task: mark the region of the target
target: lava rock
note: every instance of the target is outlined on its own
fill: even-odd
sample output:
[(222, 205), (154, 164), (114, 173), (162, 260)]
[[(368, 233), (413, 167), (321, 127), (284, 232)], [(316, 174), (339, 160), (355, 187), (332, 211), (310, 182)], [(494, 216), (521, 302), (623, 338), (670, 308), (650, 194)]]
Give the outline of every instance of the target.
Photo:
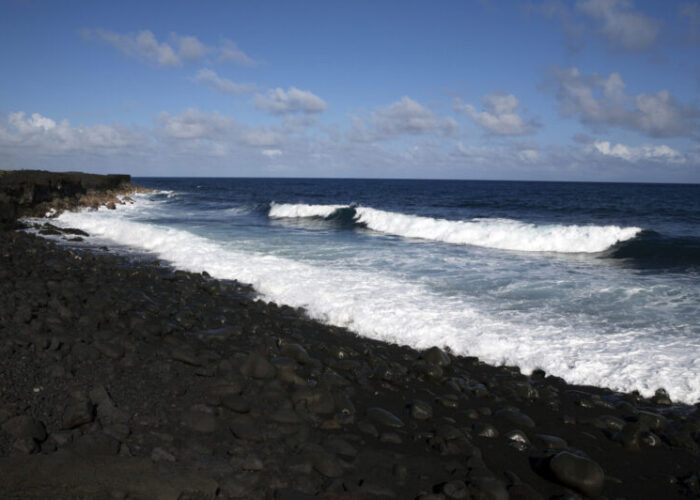
[(385, 409), (377, 407), (372, 407), (367, 410), (367, 415), (368, 419), (377, 424), (382, 425), (389, 427), (396, 428), (400, 428), (404, 426), (404, 422), (392, 413)]
[(411, 404), (411, 415), (414, 419), (419, 420), (426, 420), (432, 418), (433, 414), (433, 410), (429, 403), (421, 400), (414, 400)]
[(41, 442), (45, 440), (47, 436), (46, 430), (43, 423), (25, 415), (22, 415), (11, 418), (2, 424), (2, 430), (6, 432), (17, 439), (29, 439)]
[(551, 458), (549, 462), (549, 471), (554, 479), (561, 484), (574, 489), (591, 497), (598, 496), (602, 490), (605, 477), (603, 469), (595, 462), (587, 458), (572, 453), (567, 451), (562, 451)]

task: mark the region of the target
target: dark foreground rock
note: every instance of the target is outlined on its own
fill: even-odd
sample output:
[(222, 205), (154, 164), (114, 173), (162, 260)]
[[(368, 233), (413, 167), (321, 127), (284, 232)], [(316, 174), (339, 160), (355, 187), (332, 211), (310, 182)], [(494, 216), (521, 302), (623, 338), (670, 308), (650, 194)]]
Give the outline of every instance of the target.
[(435, 348), (423, 352), (360, 338), (348, 331), (311, 321), (301, 311), (256, 300), (251, 287), (169, 269), (156, 262), (70, 249), (21, 232), (1, 232), (0, 243), (0, 498), (256, 498), (291, 499), (428, 498), (696, 498), (700, 493), (700, 412), (697, 407), (672, 405), (663, 393), (649, 400), (600, 388), (571, 386), (540, 371), (526, 377), (513, 367), (494, 367)]

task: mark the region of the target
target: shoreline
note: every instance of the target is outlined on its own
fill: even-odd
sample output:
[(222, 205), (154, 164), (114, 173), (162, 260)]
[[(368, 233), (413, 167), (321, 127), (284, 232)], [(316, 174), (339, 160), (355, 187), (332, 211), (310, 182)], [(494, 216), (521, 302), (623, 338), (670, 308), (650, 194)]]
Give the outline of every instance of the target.
[(250, 286), (172, 269), (155, 261), (140, 261), (84, 249), (71, 249), (23, 232), (0, 232), (0, 291), (0, 347), (5, 369), (0, 375), (0, 493), (8, 497), (77, 496), (132, 498), (178, 498), (183, 492), (207, 498), (468, 498), (549, 498), (573, 493), (591, 497), (688, 498), (699, 494), (700, 405), (674, 405), (661, 393), (653, 400), (596, 387), (571, 385), (538, 371), (526, 377), (515, 367), (486, 365), (475, 358), (454, 356), (437, 348), (422, 351), (360, 337), (346, 329), (325, 325), (306, 317), (302, 311), (257, 300)]
[[(3, 242), (3, 278), (30, 303), (42, 303), (42, 295), (31, 292), (47, 276), (45, 306), (16, 311), (1, 335), (8, 380), (3, 377), (0, 459), (5, 495), (56, 484), (56, 480), (39, 473), (31, 480), (27, 476), (28, 464), (39, 463), (48, 470), (83, 470), (95, 455), (104, 460), (104, 472), (129, 466), (158, 485), (147, 493), (117, 483), (134, 495), (156, 493), (180, 467), (196, 472), (197, 480), (216, 489), (199, 490), (212, 497), (219, 488), (221, 497), (283, 498), (286, 490), (309, 494), (349, 493), (411, 499), (422, 494), (442, 494), (455, 488), (505, 498), (522, 490), (545, 498), (572, 492), (643, 498), (652, 491), (667, 498), (692, 496), (700, 418), (698, 407), (658, 405), (642, 398), (594, 387), (572, 386), (539, 372), (527, 377), (513, 367), (492, 367), (472, 358), (454, 357), (436, 348), (421, 352), (359, 337), (346, 330), (311, 321), (300, 311), (253, 299), (253, 288), (171, 269), (152, 262), (134, 262), (124, 257), (67, 249), (39, 237), (14, 232)], [(552, 479), (551, 461), (556, 455), (573, 461), (581, 453), (590, 458), (593, 478)], [(64, 492), (67, 496), (89, 491), (97, 485), (84, 474)], [(202, 308), (182, 307), (182, 297)], [(46, 435), (27, 433), (38, 425)]]

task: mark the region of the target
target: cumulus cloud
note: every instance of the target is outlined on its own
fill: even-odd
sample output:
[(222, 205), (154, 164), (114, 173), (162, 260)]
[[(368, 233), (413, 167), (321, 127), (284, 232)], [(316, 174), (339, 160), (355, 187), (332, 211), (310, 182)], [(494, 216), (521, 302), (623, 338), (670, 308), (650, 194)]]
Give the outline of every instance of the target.
[(526, 12), (533, 12), (558, 21), (565, 35), (568, 48), (577, 51), (581, 49), (587, 34), (592, 33), (602, 37), (611, 47), (632, 51), (644, 50), (652, 46), (657, 40), (660, 29), (660, 23), (653, 19), (634, 9), (633, 3), (627, 0), (577, 0), (573, 6), (568, 2), (560, 0), (546, 0), (539, 2), (532, 2), (524, 5)]
[(648, 48), (655, 42), (659, 32), (659, 23), (655, 20), (633, 10), (631, 2), (624, 0), (581, 0), (576, 3), (576, 10), (593, 20), (597, 25), (597, 29), (607, 40), (613, 44), (629, 50), (640, 50)]
[(444, 136), (453, 134), (458, 128), (458, 124), (454, 119), (447, 117), (439, 117), (431, 110), (419, 103), (404, 95), (403, 98), (387, 106), (379, 108), (373, 111), (366, 121), (355, 117), (352, 136), (355, 140), (368, 141), (385, 139), (403, 135), (426, 135), (430, 134)]
[(527, 12), (533, 12), (549, 19), (554, 19), (558, 21), (562, 29), (565, 36), (566, 45), (569, 50), (576, 52), (582, 48), (586, 27), (571, 10), (569, 5), (560, 0), (547, 0), (537, 3), (526, 3), (523, 8)]
[(700, 113), (698, 108), (680, 103), (673, 98), (668, 91), (662, 90), (654, 94), (641, 93), (636, 95), (630, 95), (625, 92), (625, 83), (619, 73), (611, 73), (607, 78), (596, 74), (590, 76), (582, 75), (576, 67), (570, 68), (553, 68), (553, 79), (556, 97), (559, 103), (561, 114), (565, 116), (578, 116), (582, 123), (592, 126), (616, 126), (638, 131), (652, 137), (664, 137), (697, 136)]
[(214, 71), (207, 68), (203, 68), (195, 75), (195, 82), (207, 85), (221, 93), (232, 94), (240, 94), (252, 92), (255, 90), (255, 86), (251, 84), (246, 84), (233, 82), (232, 80), (221, 77)]
[(196, 62), (204, 60), (207, 55), (213, 53), (218, 53), (218, 60), (251, 66), (258, 64), (237, 46), (232, 40), (222, 39), (218, 47), (208, 46), (195, 36), (170, 33), (168, 41), (158, 41), (154, 33), (149, 30), (142, 30), (137, 33), (120, 33), (103, 29), (86, 29), (81, 31), (82, 36), (88, 39), (95, 37), (107, 43), (127, 56), (164, 67), (180, 66), (185, 62)]
[(189, 61), (198, 61), (205, 57), (212, 49), (204, 44), (195, 36), (182, 36), (175, 33), (171, 33), (170, 38), (173, 43), (177, 48), (179, 56), (183, 59)]
[(240, 135), (240, 142), (247, 145), (255, 147), (272, 147), (280, 145), (282, 139), (280, 133), (275, 132), (261, 127), (256, 127)]
[(532, 133), (536, 125), (533, 121), (527, 121), (521, 117), (518, 112), (519, 102), (516, 96), (512, 94), (496, 93), (486, 95), (482, 99), (482, 104), (485, 110), (480, 112), (472, 105), (464, 103), (457, 97), (453, 102), (453, 107), (455, 111), (467, 114), (473, 121), (487, 132), (498, 135), (522, 135)]
[(284, 136), (281, 132), (264, 127), (252, 127), (238, 122), (234, 117), (215, 112), (211, 113), (202, 112), (195, 108), (189, 108), (177, 114), (161, 113), (155, 119), (156, 126), (153, 133), (160, 140), (168, 143), (178, 149), (192, 154), (197, 153), (210, 154), (214, 151), (230, 151), (233, 147), (238, 146), (252, 150), (279, 149), (283, 142)]
[(505, 147), (497, 147), (497, 148), (482, 146), (472, 145), (465, 145), (463, 141), (458, 141), (453, 156), (467, 158), (475, 163), (496, 165), (506, 163), (513, 165), (529, 165), (541, 161), (543, 157), (538, 147), (534, 144), (511, 144)]
[(282, 151), (278, 149), (265, 149), (261, 151), (261, 154), (269, 158), (274, 158), (278, 157), (282, 155)]
[(224, 38), (219, 48), (219, 61), (226, 61), (245, 65), (252, 66), (256, 65), (257, 63), (243, 51), (239, 48), (235, 42)]
[(645, 161), (649, 161), (673, 163), (685, 163), (685, 158), (681, 153), (666, 145), (643, 145), (636, 147), (619, 144), (612, 145), (609, 141), (595, 141), (592, 145), (592, 149), (604, 156), (612, 157), (624, 160), (630, 162)]
[(299, 113), (311, 114), (324, 112), (327, 108), (326, 102), (322, 99), (309, 91), (300, 90), (294, 87), (292, 87), (285, 91), (281, 88), (271, 89), (264, 95), (259, 93), (255, 97), (255, 104), (257, 108), (276, 114)]
[(237, 124), (233, 117), (222, 115), (216, 112), (209, 114), (201, 112), (195, 108), (189, 108), (176, 115), (172, 115), (166, 112), (162, 112), (156, 117), (157, 133), (163, 137), (177, 139), (205, 139), (209, 140), (220, 139), (225, 139), (232, 136)]
[[(182, 63), (181, 59), (170, 45), (164, 42), (158, 42), (154, 34), (148, 30), (142, 30), (137, 33), (121, 34), (111, 31), (102, 29), (98, 29), (93, 32), (98, 38), (106, 42), (127, 56), (132, 57), (162, 66), (180, 66)], [(92, 33), (89, 29), (84, 32), (86, 37), (91, 37)]]
[(7, 123), (0, 123), (0, 145), (7, 148), (28, 148), (40, 154), (50, 154), (84, 152), (104, 152), (109, 154), (112, 150), (145, 145), (144, 137), (138, 130), (128, 128), (122, 125), (106, 125), (102, 124), (87, 126), (82, 125), (72, 126), (68, 120), (56, 121), (35, 112), (29, 116), (24, 112), (15, 112), (8, 115)]
[[(14, 113), (0, 117), (0, 156), (6, 168), (41, 168), (50, 163), (52, 169), (124, 170), (149, 175), (281, 175), (269, 167), (284, 168), (284, 175), (389, 176), (401, 177), (429, 175), (442, 178), (574, 179), (672, 181), (696, 182), (700, 149), (678, 150), (678, 146), (644, 144), (631, 146), (593, 138), (584, 138), (566, 147), (550, 146), (529, 142), (506, 141), (495, 144), (473, 138), (472, 142), (458, 142), (454, 135), (444, 135), (448, 121), (422, 105), (398, 106), (404, 99), (365, 115), (360, 121), (368, 134), (366, 142), (322, 126), (299, 133), (287, 130), (282, 124), (272, 127), (250, 126), (229, 115), (190, 108), (177, 113), (163, 112), (155, 116), (151, 127), (127, 127), (119, 124), (77, 125), (40, 114)], [(403, 128), (395, 124), (402, 118), (408, 122)], [(410, 140), (384, 141), (409, 136)]]

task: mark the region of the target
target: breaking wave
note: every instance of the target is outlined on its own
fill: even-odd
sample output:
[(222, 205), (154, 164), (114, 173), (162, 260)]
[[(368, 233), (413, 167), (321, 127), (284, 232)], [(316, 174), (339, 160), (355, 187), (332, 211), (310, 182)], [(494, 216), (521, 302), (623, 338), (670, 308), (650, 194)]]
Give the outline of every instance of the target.
[(581, 225), (537, 224), (502, 218), (481, 218), (459, 221), (398, 213), (360, 206), (341, 205), (278, 204), (273, 202), (268, 213), (271, 218), (321, 218), (329, 220), (351, 220), (359, 226), (389, 235), (506, 250), (534, 252), (585, 253), (598, 253), (609, 249), (620, 242), (630, 240), (642, 232), (641, 228), (610, 225)]
[[(557, 326), (546, 322), (539, 309), (521, 316), (504, 317), (482, 308), (479, 302), (466, 298), (448, 298), (418, 283), (407, 281), (376, 270), (348, 269), (340, 267), (307, 263), (263, 253), (241, 251), (235, 245), (201, 236), (186, 231), (128, 219), (133, 206), (120, 207), (116, 210), (66, 212), (53, 221), (58, 225), (83, 229), (95, 237), (153, 253), (180, 269), (191, 271), (206, 271), (216, 278), (235, 279), (252, 284), (265, 299), (296, 307), (304, 307), (312, 317), (334, 325), (345, 326), (365, 337), (422, 348), (438, 345), (450, 347), (456, 354), (477, 356), (487, 362), (495, 364), (516, 364), (526, 372), (539, 368), (577, 384), (594, 384), (627, 391), (636, 389), (649, 396), (659, 387), (665, 387), (674, 399), (691, 403), (700, 399), (700, 380), (686, 375), (698, 372), (700, 362), (695, 354), (697, 344), (684, 337), (657, 336), (642, 328), (623, 329), (616, 335), (608, 335), (585, 323)], [(410, 220), (433, 219), (406, 217)]]

